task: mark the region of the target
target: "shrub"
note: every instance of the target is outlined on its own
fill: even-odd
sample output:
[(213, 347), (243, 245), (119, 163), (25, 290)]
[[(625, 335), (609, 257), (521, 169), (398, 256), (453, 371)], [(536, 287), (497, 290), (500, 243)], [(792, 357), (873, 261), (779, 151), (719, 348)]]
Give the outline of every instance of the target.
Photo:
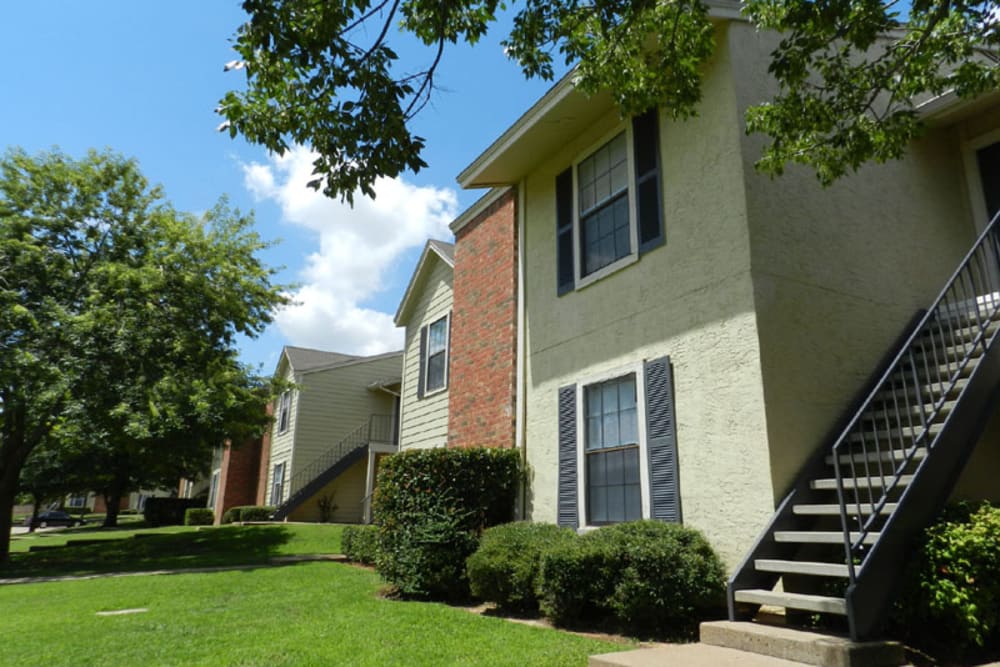
[(984, 502), (979, 506), (961, 503), (947, 509), (935, 524), (926, 529), (923, 542), (904, 574), (901, 592), (894, 607), (890, 624), (895, 634), (911, 644), (947, 660), (968, 659), (1000, 649), (1000, 509)]
[(207, 508), (188, 508), (185, 513), (184, 525), (191, 526), (212, 525), (214, 522), (214, 510)]
[(344, 527), (341, 539), (343, 552), (351, 561), (368, 565), (373, 565), (375, 561), (378, 527), (371, 525), (352, 525)]
[(376, 567), (380, 574), (403, 595), (455, 600), (469, 595), (464, 561), (476, 549), (479, 535), (484, 528), (511, 521), (519, 478), (520, 455), (515, 449), (468, 448), (454, 449), (410, 450), (383, 460), (374, 501), (375, 523), (379, 526)]
[(636, 521), (603, 528), (587, 534), (577, 540), (558, 545), (543, 555), (539, 587), (542, 610), (558, 624), (568, 625), (612, 619), (622, 631), (640, 636), (686, 640), (695, 636), (700, 621), (719, 615), (724, 605), (725, 573), (721, 562), (705, 538), (696, 530), (679, 525), (650, 521)]
[(177, 498), (149, 498), (146, 502), (143, 515), (147, 524), (153, 527), (169, 525), (184, 525), (185, 513), (189, 508), (204, 508), (207, 501), (204, 497), (187, 499)]
[(466, 565), (472, 594), (481, 599), (493, 602), (500, 608), (511, 611), (530, 612), (538, 609), (537, 589), (542, 555), (556, 545), (563, 544), (576, 539), (575, 532), (550, 524), (522, 522), (504, 524), (487, 529), (482, 535), (478, 550), (468, 558)]
[(273, 506), (254, 506), (238, 506), (230, 508), (224, 512), (221, 521), (222, 524), (226, 524), (253, 521), (269, 521), (275, 509)]

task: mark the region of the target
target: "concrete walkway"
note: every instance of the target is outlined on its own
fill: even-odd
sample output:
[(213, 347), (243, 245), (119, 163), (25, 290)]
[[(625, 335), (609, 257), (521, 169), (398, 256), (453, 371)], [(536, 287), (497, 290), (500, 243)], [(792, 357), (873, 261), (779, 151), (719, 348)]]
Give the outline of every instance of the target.
[(306, 562), (348, 562), (343, 554), (314, 554), (312, 555), (295, 555), (274, 557), (265, 562), (255, 564), (214, 566), (210, 567), (168, 569), (130, 572), (113, 572), (84, 575), (45, 576), (12, 578), (0, 579), (0, 586), (8, 585), (101, 579), (106, 578), (206, 573), (247, 570), (288, 565)]
[(699, 643), (695, 644), (679, 644), (615, 653), (591, 656), (588, 663), (588, 667), (774, 667), (801, 667), (806, 664), (720, 647)]

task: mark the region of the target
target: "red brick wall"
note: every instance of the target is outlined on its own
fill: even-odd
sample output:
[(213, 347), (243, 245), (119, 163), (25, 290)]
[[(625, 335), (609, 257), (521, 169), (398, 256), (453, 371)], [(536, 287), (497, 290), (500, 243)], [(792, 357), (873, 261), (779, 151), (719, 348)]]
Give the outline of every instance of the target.
[[(271, 436), (273, 425), (272, 423), (265, 431), (261, 439), (258, 464), (256, 494), (253, 503), (247, 504), (266, 505), (267, 491), (267, 481), (270, 462)], [(274, 408), (273, 404), (267, 404), (266, 411), (269, 416), (273, 416)]]
[(218, 488), (214, 510), (216, 524), (219, 524), (225, 511), (232, 507), (256, 504), (262, 439), (255, 439), (245, 442), (242, 446), (233, 448), (229, 442), (224, 446)]
[(516, 194), (512, 188), (456, 233), (453, 291), (453, 314), (450, 351), (449, 392), (449, 447), (481, 446), (514, 447), (517, 309), (517, 255)]

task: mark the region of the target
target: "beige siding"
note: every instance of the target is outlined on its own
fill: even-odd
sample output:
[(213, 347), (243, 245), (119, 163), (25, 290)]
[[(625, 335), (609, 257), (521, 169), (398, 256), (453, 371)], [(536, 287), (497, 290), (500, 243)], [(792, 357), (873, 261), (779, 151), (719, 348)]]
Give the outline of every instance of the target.
[(634, 368), (640, 361), (669, 354), (674, 367), (681, 499), (685, 523), (702, 529), (731, 566), (735, 564), (772, 510), (766, 434), (741, 164), (739, 157), (741, 131), (731, 84), (729, 54), (723, 31), (720, 50), (707, 70), (700, 116), (683, 123), (661, 120), (666, 245), (643, 256), (637, 262), (579, 290), (556, 297), (554, 178), (560, 172), (624, 124), (612, 113), (530, 174), (525, 183), (526, 371), (525, 428), (531, 483), (528, 511), (533, 520), (555, 521), (557, 508), (557, 389), (620, 369)]
[(324, 487), (323, 489), (294, 510), (288, 517), (288, 521), (319, 522), (321, 517), (318, 504), (322, 497), (331, 496), (336, 508), (333, 513), (331, 521), (335, 523), (360, 523), (362, 519), (367, 466), (367, 457), (363, 457), (343, 473)]
[(418, 296), (406, 323), (404, 367), (402, 389), (402, 411), (400, 435), (400, 445), (402, 449), (444, 446), (447, 440), (448, 407), (448, 389), (421, 398), (417, 397), (420, 362), (420, 329), (450, 313), (452, 306), (453, 269), (431, 252), (435, 265), (421, 284), (416, 286)]
[[(289, 474), (291, 468), (296, 436), (295, 424), (298, 412), (299, 394), (298, 390), (292, 390), (290, 410), (287, 431), (279, 433), (279, 422), (280, 396), (276, 401), (270, 453), (270, 462), (267, 469), (267, 482), (265, 496), (265, 503), (270, 504), (274, 478), (274, 469), (276, 465), (285, 464), (283, 499), (287, 498)], [(287, 363), (283, 360), (279, 366), (277, 374), (290, 382), (296, 381), (293, 369), (289, 368)]]

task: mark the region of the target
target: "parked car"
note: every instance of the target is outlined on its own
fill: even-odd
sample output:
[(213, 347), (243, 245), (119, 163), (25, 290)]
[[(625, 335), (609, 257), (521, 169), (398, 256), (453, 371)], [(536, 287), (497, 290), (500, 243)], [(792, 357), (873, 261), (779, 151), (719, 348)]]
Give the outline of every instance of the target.
[(39, 513), (32, 522), (32, 517), (27, 517), (24, 521), (25, 525), (34, 528), (44, 528), (54, 526), (78, 526), (86, 523), (86, 520), (80, 517), (74, 517), (65, 512), (61, 511), (50, 510)]

